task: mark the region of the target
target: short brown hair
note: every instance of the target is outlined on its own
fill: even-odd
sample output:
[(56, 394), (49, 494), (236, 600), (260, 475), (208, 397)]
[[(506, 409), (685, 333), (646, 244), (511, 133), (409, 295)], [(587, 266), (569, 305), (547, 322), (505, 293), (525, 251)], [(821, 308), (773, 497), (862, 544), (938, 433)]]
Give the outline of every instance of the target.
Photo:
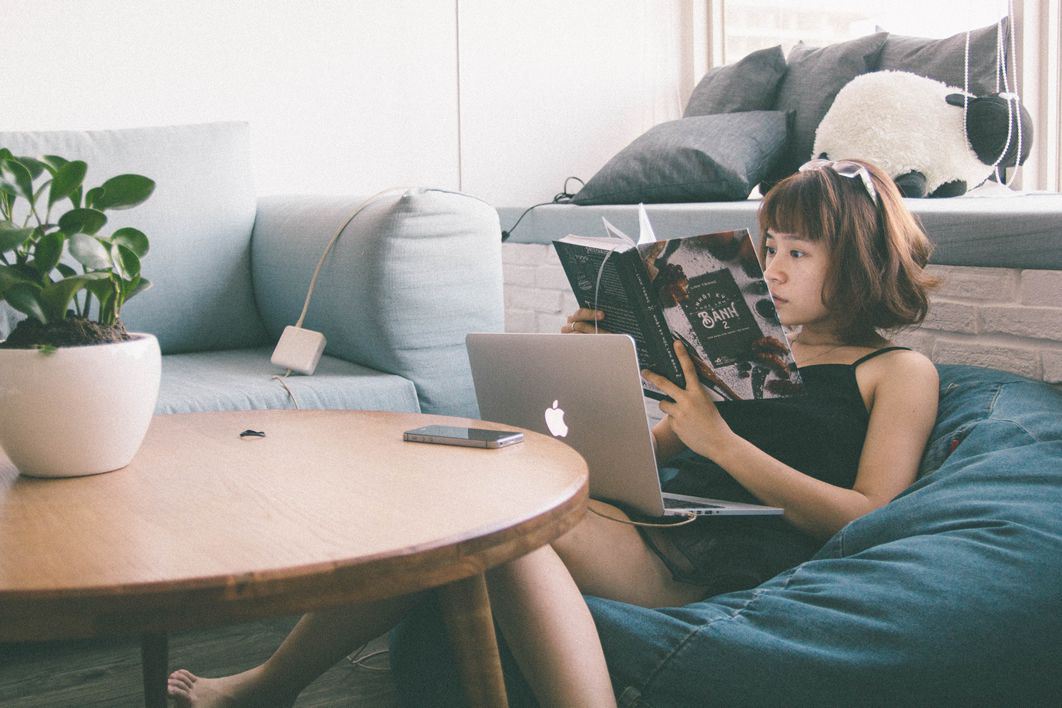
[(764, 198), (758, 214), (761, 233), (760, 256), (764, 260), (767, 231), (795, 234), (810, 241), (824, 241), (831, 257), (822, 295), (823, 302), (838, 322), (838, 335), (852, 343), (872, 342), (879, 330), (889, 330), (920, 323), (928, 311), (928, 291), (938, 282), (924, 270), (933, 247), (916, 219), (906, 207), (895, 183), (879, 169), (863, 161), (851, 160), (865, 166), (872, 178), (881, 206), (875, 205), (860, 179), (840, 176), (827, 166), (795, 173), (774, 186)]

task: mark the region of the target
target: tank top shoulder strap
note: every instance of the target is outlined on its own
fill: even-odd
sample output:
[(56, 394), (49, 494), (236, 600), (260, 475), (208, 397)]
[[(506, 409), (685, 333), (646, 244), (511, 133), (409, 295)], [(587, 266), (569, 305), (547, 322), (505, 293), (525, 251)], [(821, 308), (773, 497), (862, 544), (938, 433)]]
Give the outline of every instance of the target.
[(910, 347), (900, 346), (889, 346), (874, 351), (860, 358), (851, 365), (853, 368), (857, 367), (864, 362), (882, 354), (892, 351), (899, 350), (904, 350), (911, 351)]

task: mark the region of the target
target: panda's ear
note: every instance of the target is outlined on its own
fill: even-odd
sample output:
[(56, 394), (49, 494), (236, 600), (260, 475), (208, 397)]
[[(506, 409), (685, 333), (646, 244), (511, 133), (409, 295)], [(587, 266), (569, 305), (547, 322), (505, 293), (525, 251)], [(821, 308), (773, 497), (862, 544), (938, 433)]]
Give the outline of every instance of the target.
[[(964, 95), (960, 93), (953, 93), (946, 96), (946, 102), (950, 105), (961, 107), (964, 105)], [(975, 98), (971, 96), (968, 100), (972, 102)]]

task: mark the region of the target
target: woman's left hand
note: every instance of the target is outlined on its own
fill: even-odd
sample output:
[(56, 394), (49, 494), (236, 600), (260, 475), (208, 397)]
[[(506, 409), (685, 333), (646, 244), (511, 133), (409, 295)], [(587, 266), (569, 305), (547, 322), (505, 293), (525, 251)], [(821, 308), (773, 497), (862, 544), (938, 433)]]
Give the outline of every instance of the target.
[(718, 450), (720, 446), (726, 444), (727, 438), (733, 434), (729, 426), (720, 414), (713, 400), (698, 379), (693, 362), (682, 343), (676, 340), (674, 347), (686, 381), (686, 388), (681, 388), (664, 377), (648, 370), (643, 370), (642, 375), (646, 380), (655, 385), (673, 400), (660, 402), (660, 410), (668, 416), (672, 430), (689, 449), (711, 459), (713, 450)]

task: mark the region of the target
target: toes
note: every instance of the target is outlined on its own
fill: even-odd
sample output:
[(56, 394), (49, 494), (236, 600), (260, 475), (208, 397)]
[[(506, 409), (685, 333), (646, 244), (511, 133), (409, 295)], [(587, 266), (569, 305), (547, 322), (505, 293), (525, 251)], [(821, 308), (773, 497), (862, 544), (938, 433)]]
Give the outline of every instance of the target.
[(185, 670), (179, 670), (170, 674), (168, 681), (168, 686), (174, 689), (179, 689), (185, 691), (191, 691), (197, 679), (195, 675)]
[(170, 674), (170, 678), (178, 678), (188, 682), (190, 684), (194, 684), (198, 679), (198, 677), (185, 669), (179, 669)]
[(168, 692), (172, 695), (181, 692), (190, 692), (192, 687), (190, 683), (178, 678), (170, 678), (167, 684)]
[(192, 694), (184, 687), (171, 682), (167, 685), (167, 693), (168, 697), (178, 699), (190, 699)]

